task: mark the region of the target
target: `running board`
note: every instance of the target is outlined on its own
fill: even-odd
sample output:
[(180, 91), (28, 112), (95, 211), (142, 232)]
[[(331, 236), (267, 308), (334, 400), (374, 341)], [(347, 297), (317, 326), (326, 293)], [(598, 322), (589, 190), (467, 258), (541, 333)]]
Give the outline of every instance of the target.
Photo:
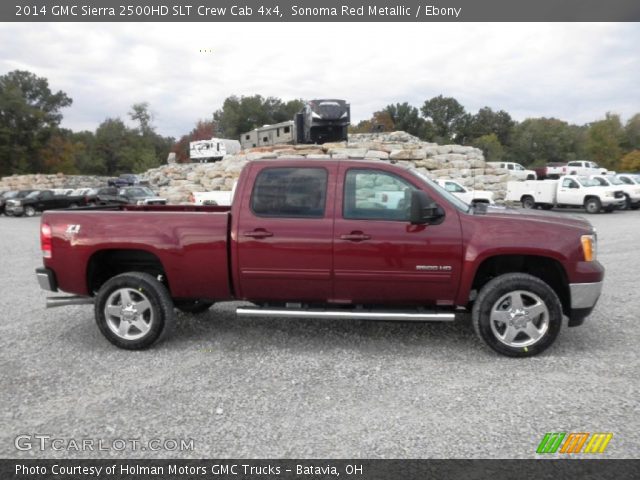
[(263, 308), (256, 308), (238, 307), (235, 314), (240, 317), (270, 317), (289, 318), (312, 319), (331, 319), (348, 320), (352, 319), (365, 320), (394, 321), (415, 321), (420, 322), (443, 321), (452, 321), (456, 318), (454, 313), (416, 312), (401, 312), (367, 311), (357, 310), (353, 311), (343, 310), (294, 309), (282, 308), (277, 309)]
[(82, 296), (59, 296), (57, 297), (47, 297), (46, 302), (46, 308), (51, 308), (74, 305), (85, 305), (94, 304), (94, 298), (90, 297)]

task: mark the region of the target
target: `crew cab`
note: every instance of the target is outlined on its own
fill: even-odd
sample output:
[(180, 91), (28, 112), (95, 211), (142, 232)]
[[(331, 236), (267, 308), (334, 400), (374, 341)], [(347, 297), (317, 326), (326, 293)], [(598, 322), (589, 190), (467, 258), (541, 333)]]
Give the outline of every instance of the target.
[[(169, 335), (176, 319), (174, 308), (191, 313), (205, 312), (215, 301), (246, 300), (253, 304), (236, 308), (237, 316), (312, 319), (360, 319), (394, 321), (454, 321), (457, 313), (469, 310), (476, 333), (492, 349), (507, 356), (530, 356), (544, 351), (555, 341), (566, 315), (569, 326), (580, 325), (597, 304), (605, 271), (597, 260), (596, 233), (588, 221), (577, 217), (480, 205), (470, 206), (416, 170), (379, 161), (279, 159), (250, 161), (242, 170), (231, 206), (132, 206), (45, 212), (41, 220), (41, 245), (44, 265), (35, 272), (42, 289), (73, 294), (49, 298), (46, 305), (93, 304), (96, 324), (107, 340), (124, 349), (142, 349)], [(386, 193), (389, 198), (402, 192), (403, 201), (379, 203), (375, 195)]]
[(567, 163), (567, 173), (573, 175), (589, 176), (592, 175), (605, 175), (609, 173), (613, 173), (615, 172), (610, 172), (605, 168), (601, 167), (596, 163), (591, 161), (581, 160), (571, 161)]
[(507, 189), (505, 200), (512, 202), (520, 202), (523, 208), (531, 209), (535, 208), (550, 209), (554, 207), (572, 207), (584, 208), (587, 213), (597, 213), (602, 210), (610, 212), (624, 205), (625, 198), (622, 190), (608, 186), (601, 186), (598, 182), (587, 177), (567, 175), (557, 180), (528, 181), (522, 182), (507, 182)]
[(36, 190), (21, 198), (13, 198), (6, 201), (5, 212), (7, 215), (18, 216), (24, 215), (28, 217), (34, 216), (36, 213), (51, 209), (75, 208), (85, 204), (85, 197), (62, 194), (56, 194), (51, 190)]
[(443, 188), (461, 199), (468, 204), (477, 203), (483, 203), (494, 204), (494, 196), (493, 192), (481, 190), (476, 190), (465, 187), (456, 181), (445, 179), (439, 179), (435, 181)]
[(640, 206), (640, 185), (631, 185), (624, 182), (615, 175), (593, 175), (589, 177), (601, 186), (610, 187), (615, 190), (619, 190), (623, 192), (624, 198), (624, 202), (620, 208), (637, 210)]

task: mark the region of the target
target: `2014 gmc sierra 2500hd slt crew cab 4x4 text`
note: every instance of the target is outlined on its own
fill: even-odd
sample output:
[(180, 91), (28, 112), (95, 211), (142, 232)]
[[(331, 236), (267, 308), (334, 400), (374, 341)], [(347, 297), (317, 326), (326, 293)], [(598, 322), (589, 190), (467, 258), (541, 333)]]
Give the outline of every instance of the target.
[[(493, 350), (508, 356), (530, 356), (543, 351), (556, 340), (565, 314), (570, 326), (580, 325), (593, 309), (601, 292), (604, 270), (596, 258), (596, 234), (589, 222), (577, 217), (486, 206), (470, 206), (416, 171), (383, 162), (332, 160), (275, 160), (250, 161), (242, 170), (231, 206), (122, 206), (99, 211), (89, 209), (44, 212), (41, 222), (41, 241), (45, 267), (36, 270), (42, 288), (76, 295), (47, 299), (50, 306), (93, 302), (97, 325), (108, 340), (121, 348), (144, 349), (171, 332), (176, 308), (193, 313), (206, 311), (214, 302), (242, 299), (255, 305), (236, 308), (239, 316), (417, 321), (452, 321), (458, 311), (470, 310), (475, 331)], [(398, 201), (379, 202), (384, 197)]]

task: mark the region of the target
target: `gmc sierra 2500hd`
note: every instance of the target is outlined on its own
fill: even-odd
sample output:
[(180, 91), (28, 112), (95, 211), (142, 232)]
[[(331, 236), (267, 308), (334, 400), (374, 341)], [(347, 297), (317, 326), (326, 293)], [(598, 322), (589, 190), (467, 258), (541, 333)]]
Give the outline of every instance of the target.
[[(566, 314), (569, 326), (580, 325), (593, 309), (601, 292), (604, 270), (596, 258), (596, 234), (589, 222), (577, 217), (486, 206), (470, 206), (418, 172), (380, 161), (293, 160), (260, 160), (248, 163), (241, 173), (232, 206), (121, 206), (106, 210), (45, 211), (41, 221), (41, 243), (45, 266), (36, 271), (41, 288), (76, 294), (48, 299), (48, 306), (93, 303), (97, 325), (108, 340), (120, 348), (143, 349), (169, 334), (174, 323), (174, 308), (195, 313), (207, 310), (216, 301), (243, 299), (255, 305), (236, 308), (239, 316), (417, 321), (453, 321), (458, 311), (470, 310), (475, 331), (493, 350), (508, 356), (530, 356), (541, 352), (554, 343)], [(398, 201), (383, 203), (377, 200), (386, 196)]]

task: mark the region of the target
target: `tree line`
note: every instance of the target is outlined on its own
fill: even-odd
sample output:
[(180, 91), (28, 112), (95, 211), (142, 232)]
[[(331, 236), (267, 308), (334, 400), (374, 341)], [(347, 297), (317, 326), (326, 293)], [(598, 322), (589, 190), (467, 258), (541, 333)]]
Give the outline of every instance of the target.
[(440, 95), (425, 101), (419, 109), (406, 103), (391, 104), (374, 113), (371, 118), (351, 127), (351, 132), (358, 133), (377, 131), (403, 130), (424, 140), (441, 144), (453, 143), (474, 146), (482, 149), (488, 161), (514, 161), (526, 166), (536, 166), (551, 162), (565, 162), (578, 159), (587, 159), (613, 170), (640, 171), (640, 113), (635, 114), (624, 125), (619, 115), (607, 112), (605, 118), (579, 126), (556, 118), (529, 118), (517, 123), (505, 110), (496, 111), (487, 106), (472, 115), (454, 98)]
[[(179, 162), (189, 161), (189, 142), (217, 137), (237, 139), (241, 133), (263, 125), (291, 120), (304, 104), (302, 99), (285, 100), (260, 95), (227, 97), (219, 109), (214, 111), (211, 120), (199, 120), (191, 131), (176, 139), (158, 134), (153, 124), (153, 117), (149, 104), (144, 102), (133, 104), (127, 116), (135, 126), (130, 128), (121, 118), (107, 118), (93, 131), (74, 132), (60, 127), (63, 109), (72, 105), (72, 99), (62, 91), (52, 92), (46, 79), (25, 71), (17, 70), (0, 76), (0, 176), (16, 173), (56, 173), (113, 175), (126, 172), (141, 172), (165, 163), (169, 152), (174, 152)], [(419, 108), (406, 102), (388, 105), (373, 113), (371, 118), (351, 126), (350, 133), (403, 130), (424, 140), (443, 144), (454, 143), (482, 148), (487, 161), (513, 161), (529, 166), (580, 159), (592, 160), (610, 169), (625, 171), (640, 171), (640, 112), (623, 124), (619, 115), (607, 112), (604, 119), (578, 126), (556, 118), (528, 118), (521, 122), (516, 121), (504, 110), (495, 110), (487, 106), (474, 113), (468, 112), (455, 98), (439, 95), (424, 102)]]

